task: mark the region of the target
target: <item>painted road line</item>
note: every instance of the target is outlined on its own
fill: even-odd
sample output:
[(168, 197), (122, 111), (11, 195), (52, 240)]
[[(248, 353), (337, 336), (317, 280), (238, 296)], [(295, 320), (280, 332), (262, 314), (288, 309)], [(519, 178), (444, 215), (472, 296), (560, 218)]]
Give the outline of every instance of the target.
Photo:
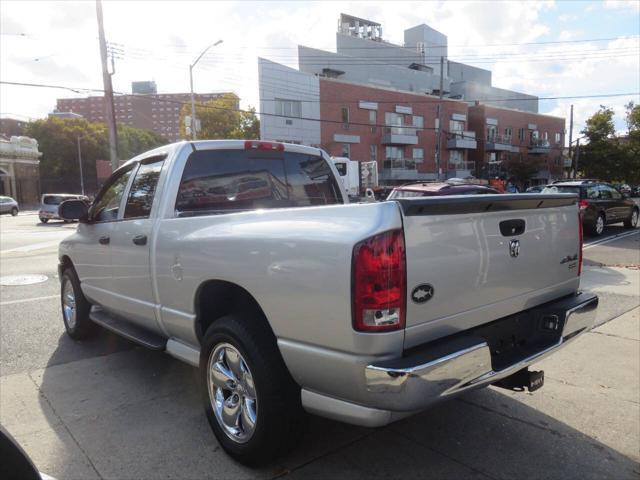
[(51, 296), (36, 297), (24, 299), (15, 300), (0, 302), (0, 306), (10, 305), (15, 304), (31, 302), (44, 300), (48, 300), (52, 299), (59, 298), (59, 295), (49, 295)]
[(589, 248), (608, 243), (635, 235), (636, 234), (640, 233), (640, 230), (635, 230), (627, 233), (619, 234), (613, 237), (610, 237), (594, 242), (588, 244), (583, 247), (583, 250), (589, 249)]
[(35, 250), (47, 248), (59, 245), (61, 240), (54, 240), (52, 241), (36, 243), (19, 247), (14, 248), (0, 251), (0, 254), (14, 253), (18, 252), (19, 253), (29, 252)]

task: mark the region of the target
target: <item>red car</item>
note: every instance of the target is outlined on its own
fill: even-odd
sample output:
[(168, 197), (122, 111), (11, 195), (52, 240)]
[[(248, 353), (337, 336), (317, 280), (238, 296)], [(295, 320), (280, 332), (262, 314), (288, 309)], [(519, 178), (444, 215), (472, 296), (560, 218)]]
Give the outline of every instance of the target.
[(420, 183), (422, 182), (404, 185), (394, 188), (387, 198), (387, 200), (402, 198), (407, 198), (429, 196), (460, 195), (497, 194), (502, 193), (497, 190), (483, 185), (465, 184), (433, 183)]

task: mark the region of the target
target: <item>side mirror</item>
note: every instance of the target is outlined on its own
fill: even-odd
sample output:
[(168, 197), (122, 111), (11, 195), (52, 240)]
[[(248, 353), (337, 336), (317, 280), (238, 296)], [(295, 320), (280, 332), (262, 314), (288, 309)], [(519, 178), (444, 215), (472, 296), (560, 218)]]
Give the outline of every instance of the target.
[(77, 220), (83, 223), (88, 223), (88, 210), (89, 208), (86, 202), (82, 200), (71, 199), (63, 202), (59, 205), (58, 212), (58, 216), (64, 220)]

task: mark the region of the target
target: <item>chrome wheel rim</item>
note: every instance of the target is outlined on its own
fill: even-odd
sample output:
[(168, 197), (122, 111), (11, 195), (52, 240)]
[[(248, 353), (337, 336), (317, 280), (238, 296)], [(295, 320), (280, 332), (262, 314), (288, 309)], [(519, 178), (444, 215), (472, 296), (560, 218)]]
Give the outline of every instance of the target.
[(598, 216), (597, 220), (596, 221), (596, 231), (599, 235), (600, 234), (603, 232), (604, 228), (604, 220), (602, 216)]
[(62, 297), (63, 312), (65, 321), (69, 329), (73, 330), (76, 325), (76, 304), (74, 291), (73, 286), (69, 280), (65, 280)]
[(227, 343), (223, 343), (216, 346), (209, 357), (207, 372), (207, 379), (210, 402), (218, 424), (230, 439), (238, 443), (245, 443), (250, 440), (256, 428), (258, 409), (257, 397), (252, 375), (243, 357), (235, 347)]
[(631, 223), (632, 227), (636, 227), (638, 222), (638, 211), (636, 210), (634, 210), (632, 214), (631, 221)]

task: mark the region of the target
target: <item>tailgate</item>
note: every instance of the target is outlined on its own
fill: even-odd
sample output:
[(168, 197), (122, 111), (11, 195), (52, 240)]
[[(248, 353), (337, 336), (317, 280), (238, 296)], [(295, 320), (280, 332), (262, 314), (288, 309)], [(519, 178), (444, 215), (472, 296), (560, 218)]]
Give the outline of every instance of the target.
[(405, 349), (500, 318), (574, 292), (578, 289), (579, 219), (576, 196), (568, 194), (520, 194), (516, 195), (493, 195), (434, 197), (398, 200), (403, 212), (407, 262), (407, 305)]

